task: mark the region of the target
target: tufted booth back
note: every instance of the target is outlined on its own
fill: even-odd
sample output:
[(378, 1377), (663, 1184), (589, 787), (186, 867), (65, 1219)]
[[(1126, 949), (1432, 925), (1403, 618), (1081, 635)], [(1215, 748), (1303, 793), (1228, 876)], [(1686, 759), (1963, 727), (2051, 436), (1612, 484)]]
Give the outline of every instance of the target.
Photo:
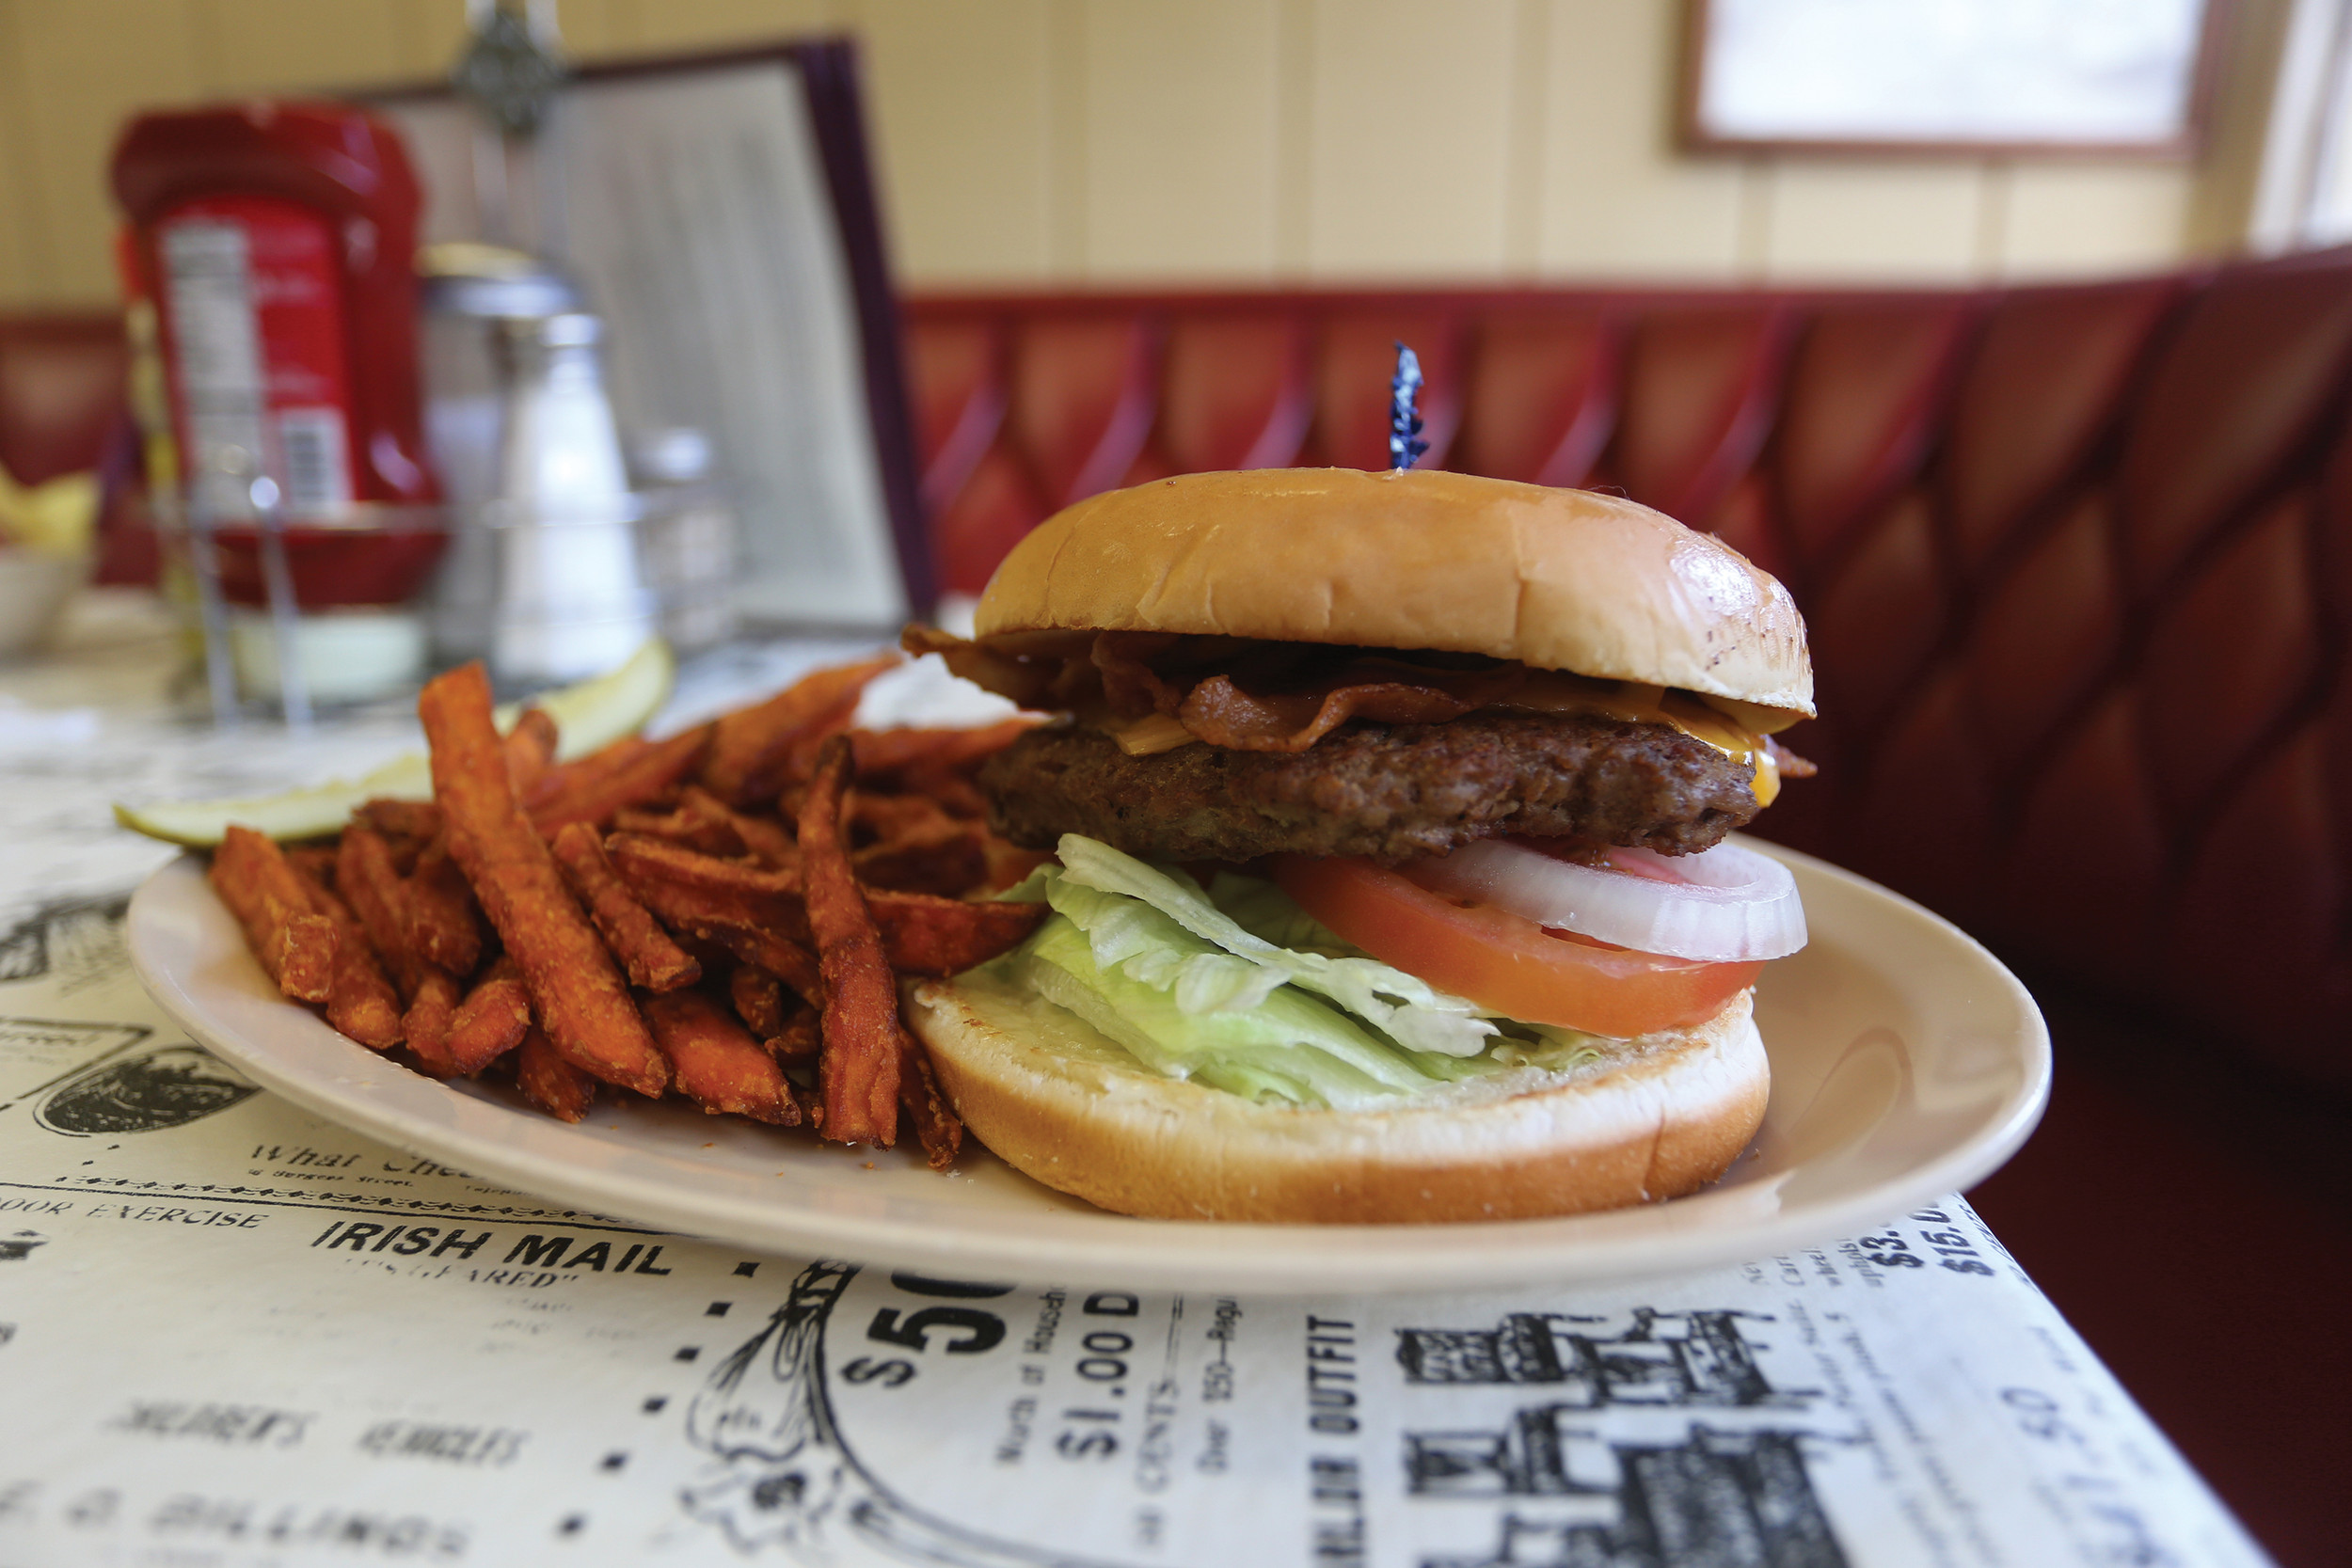
[(1788, 736), (1823, 773), (1790, 789), (1759, 827), (1903, 889), (2035, 967), (2141, 1002), (2309, 1080), (2352, 1087), (2352, 682), (2344, 679), (2352, 608), (2352, 250), (2208, 272), (2087, 285), (1960, 293), (1460, 292), (937, 298), (911, 302), (908, 327), (927, 496), (946, 584), (975, 593), (1009, 546), (1049, 512), (1095, 491), (1179, 471), (1297, 464), (1383, 467), (1391, 339), (1414, 344), (1426, 371), (1427, 464), (1550, 484), (1609, 486), (1722, 535), (1788, 582), (1809, 617), (1823, 717)]
[(0, 316), (0, 467), (20, 483), (33, 484), (101, 464), (111, 427), (120, 417), (129, 355), (119, 318), (111, 313), (35, 316)]

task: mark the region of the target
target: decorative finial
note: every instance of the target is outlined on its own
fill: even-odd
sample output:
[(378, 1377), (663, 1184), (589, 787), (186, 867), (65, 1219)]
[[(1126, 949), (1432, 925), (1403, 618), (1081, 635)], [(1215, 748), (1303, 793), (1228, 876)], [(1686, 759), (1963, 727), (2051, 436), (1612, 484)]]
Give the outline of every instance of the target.
[(1424, 379), (1415, 352), (1400, 341), (1395, 341), (1396, 366), (1391, 384), (1391, 433), (1389, 439), (1391, 471), (1410, 470), (1430, 444), (1420, 436), (1423, 422), (1417, 409), (1417, 396)]
[(543, 28), (503, 0), (479, 0), (468, 8), (473, 30), (467, 47), (451, 73), (452, 86), (510, 138), (527, 139), (537, 134), (552, 97), (569, 74), (553, 45), (552, 8), (547, 12)]

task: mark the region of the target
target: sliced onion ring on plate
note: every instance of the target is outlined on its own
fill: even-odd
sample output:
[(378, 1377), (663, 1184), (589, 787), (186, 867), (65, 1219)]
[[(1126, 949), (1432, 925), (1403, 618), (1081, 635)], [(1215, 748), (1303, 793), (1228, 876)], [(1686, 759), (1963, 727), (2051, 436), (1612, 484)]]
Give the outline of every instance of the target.
[(1532, 840), (1495, 839), (1477, 842), (1399, 868), (1406, 877), (1436, 893), (1496, 907), (1543, 926), (1642, 952), (1708, 961), (1743, 961), (1785, 957), (1806, 944), (1806, 927), (1793, 878), (1780, 863), (1726, 842), (1692, 856), (1664, 857), (1643, 849), (1612, 848), (1606, 867), (1562, 859)]

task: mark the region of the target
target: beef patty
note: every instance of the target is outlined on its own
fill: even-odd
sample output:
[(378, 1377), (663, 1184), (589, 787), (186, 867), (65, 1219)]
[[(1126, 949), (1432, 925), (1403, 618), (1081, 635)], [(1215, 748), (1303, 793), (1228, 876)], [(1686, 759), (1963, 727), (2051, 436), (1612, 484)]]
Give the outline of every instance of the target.
[(1034, 730), (990, 759), (979, 773), (996, 832), (1026, 847), (1050, 849), (1063, 832), (1080, 832), (1148, 860), (1240, 862), (1275, 852), (1362, 856), (1391, 863), (1488, 836), (1527, 835), (1682, 853), (1705, 850), (1757, 812), (1750, 768), (1669, 726), (1589, 716), (1545, 716), (1480, 712), (1439, 723), (1346, 725), (1300, 753), (1258, 752), (1193, 744), (1152, 755), (1128, 755), (1104, 733), (1082, 726)]

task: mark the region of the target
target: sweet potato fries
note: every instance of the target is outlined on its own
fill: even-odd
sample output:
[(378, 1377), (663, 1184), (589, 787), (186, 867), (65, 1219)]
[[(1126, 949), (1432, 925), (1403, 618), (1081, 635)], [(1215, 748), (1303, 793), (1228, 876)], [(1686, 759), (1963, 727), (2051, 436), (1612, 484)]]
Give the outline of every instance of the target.
[(933, 1167), (948, 1166), (962, 1131), (898, 1009), (901, 977), (952, 974), (1007, 950), (1033, 930), (1043, 909), (980, 897), (1022, 877), (1036, 859), (995, 838), (978, 818), (972, 770), (1023, 729), (1017, 721), (977, 730), (850, 730), (860, 693), (891, 659), (822, 670), (774, 697), (660, 742), (632, 737), (569, 763), (555, 763), (555, 725), (536, 708), (501, 737), (479, 666), (453, 671), (428, 684), (418, 704), (432, 752), (433, 802), (368, 801), (335, 843), (287, 850), (245, 828), (230, 829), (209, 875), (273, 981), (369, 1049), (392, 1052), (432, 1077), (500, 1076), (548, 1114), (577, 1122), (606, 1085), (850, 1143), (893, 1146), (905, 1119)]

